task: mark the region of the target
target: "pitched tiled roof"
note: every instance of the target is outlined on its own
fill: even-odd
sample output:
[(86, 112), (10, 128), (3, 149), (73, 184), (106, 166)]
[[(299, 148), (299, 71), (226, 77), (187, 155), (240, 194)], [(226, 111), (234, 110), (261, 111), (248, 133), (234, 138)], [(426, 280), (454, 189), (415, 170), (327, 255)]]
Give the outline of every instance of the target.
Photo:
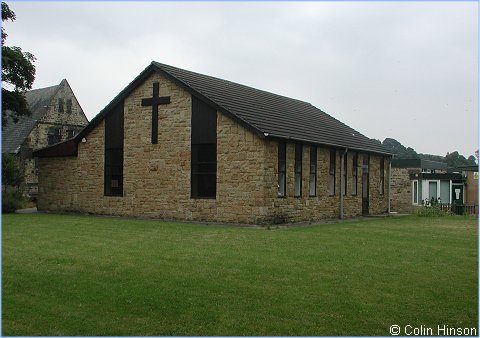
[(260, 133), (268, 137), (274, 137), (298, 141), (383, 153), (390, 153), (380, 144), (372, 140), (307, 102), (275, 94), (232, 82), (159, 63), (153, 62), (154, 66), (173, 77), (185, 85), (208, 99), (227, 112), (248, 124)]
[(2, 128), (2, 152), (13, 153), (17, 153), (21, 145), (28, 136), (38, 121), (45, 115), (47, 106), (61, 85), (60, 83), (59, 85), (38, 89), (32, 90), (25, 93), (28, 106), (31, 112), (31, 116), (24, 116), (20, 117), (17, 123), (14, 123), (11, 112), (7, 112), (8, 116), (7, 124)]
[[(74, 139), (77, 144), (84, 137), (109, 114), (116, 105), (122, 101), (151, 74), (157, 72), (167, 76), (186, 90), (215, 107), (244, 126), (255, 132), (261, 137), (273, 138), (317, 144), (385, 154), (390, 154), (388, 150), (380, 143), (365, 136), (307, 102), (286, 97), (225, 80), (163, 64), (157, 62), (153, 62), (106, 106)], [(37, 156), (55, 156), (55, 146), (47, 152), (37, 151)], [(77, 153), (73, 152), (69, 156), (73, 156)], [(68, 156), (63, 152), (61, 156)]]

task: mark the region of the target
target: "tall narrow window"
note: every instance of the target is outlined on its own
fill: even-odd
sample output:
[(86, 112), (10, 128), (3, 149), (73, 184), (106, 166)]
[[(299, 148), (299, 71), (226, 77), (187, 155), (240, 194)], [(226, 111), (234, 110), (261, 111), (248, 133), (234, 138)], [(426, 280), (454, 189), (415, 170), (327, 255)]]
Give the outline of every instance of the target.
[(58, 101), (58, 112), (64, 112), (64, 100), (63, 98), (59, 98)]
[(343, 176), (343, 185), (344, 183), (343, 190), (343, 195), (345, 196), (347, 193), (347, 170), (348, 166), (347, 163), (348, 163), (347, 159), (348, 159), (347, 153), (344, 153), (343, 156), (344, 167)]
[(415, 205), (419, 204), (418, 203), (418, 182), (419, 181), (416, 180), (412, 181), (413, 188), (412, 191), (413, 196), (412, 197), (412, 203)]
[(216, 110), (212, 108), (202, 101), (192, 96), (191, 140), (191, 198), (216, 198), (217, 153), (216, 144), (217, 137), (216, 133), (217, 123), (217, 119)]
[(380, 162), (380, 180), (379, 184), (380, 184), (379, 188), (380, 190), (380, 194), (383, 195), (384, 193), (384, 180), (385, 176), (384, 163), (384, 157), (381, 157)]
[(357, 195), (357, 186), (358, 166), (358, 153), (354, 152), (352, 156), (352, 183), (351, 187), (352, 191), (352, 195)]
[(279, 142), (278, 145), (278, 197), (282, 197), (286, 196), (286, 143), (282, 142)]
[(105, 196), (123, 196), (123, 164), (124, 158), (123, 154), (124, 148), (124, 122), (123, 101), (111, 111), (105, 118), (105, 140), (104, 175), (104, 192)]
[(295, 144), (295, 170), (294, 175), (295, 173), (294, 188), (294, 196), (299, 198), (302, 194), (302, 166), (303, 148), (302, 144)]
[(70, 114), (71, 112), (72, 114), (72, 99), (67, 99), (66, 102), (66, 112)]
[(329, 192), (330, 196), (331, 196), (335, 195), (335, 191), (336, 161), (336, 150), (331, 148), (330, 152), (330, 156), (329, 173)]
[(309, 195), (312, 196), (316, 196), (316, 191), (317, 171), (317, 147), (315, 146), (311, 146), (310, 149), (310, 168), (309, 189)]

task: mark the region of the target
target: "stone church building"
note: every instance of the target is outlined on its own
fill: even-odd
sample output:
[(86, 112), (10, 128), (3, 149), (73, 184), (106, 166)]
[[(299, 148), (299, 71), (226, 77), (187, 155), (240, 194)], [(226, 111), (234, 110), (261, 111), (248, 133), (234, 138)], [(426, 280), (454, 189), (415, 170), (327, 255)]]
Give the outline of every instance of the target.
[(73, 138), (84, 127), (88, 124), (87, 118), (66, 79), (63, 79), (58, 85), (27, 91), (25, 95), (28, 106), (31, 112), (31, 116), (23, 116), (15, 123), (11, 114), (7, 112), (8, 119), (6, 124), (2, 126), (2, 153), (10, 153), (18, 156), (25, 180), (25, 193), (30, 196), (36, 196), (38, 191), (38, 167), (36, 159), (32, 156), (32, 152), (41, 148)]
[(138, 216), (168, 219), (261, 224), (349, 217), (365, 214), (381, 214), (389, 211), (389, 173), (391, 154), (382, 146), (308, 103), (205, 75), (153, 62), (121, 92), (73, 139), (36, 151), (35, 155), (39, 157), (39, 186), (38, 209), (42, 211), (68, 211), (127, 216)]

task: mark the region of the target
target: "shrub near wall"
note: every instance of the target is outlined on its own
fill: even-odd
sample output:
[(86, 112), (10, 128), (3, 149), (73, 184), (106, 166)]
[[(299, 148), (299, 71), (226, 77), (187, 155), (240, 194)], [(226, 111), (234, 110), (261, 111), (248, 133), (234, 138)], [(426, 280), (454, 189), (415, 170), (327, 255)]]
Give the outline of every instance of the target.
[(12, 154), (4, 153), (2, 155), (2, 213), (14, 212), (15, 210), (20, 209), (23, 205), (23, 195), (20, 186), (23, 181), (23, 177), (18, 157)]
[(450, 211), (451, 210), (445, 209), (442, 210), (440, 203), (436, 200), (432, 198), (432, 200), (426, 200), (423, 204), (422, 202), (423, 205), (417, 208), (416, 209), (416, 215), (422, 217), (432, 217), (451, 216), (455, 215)]

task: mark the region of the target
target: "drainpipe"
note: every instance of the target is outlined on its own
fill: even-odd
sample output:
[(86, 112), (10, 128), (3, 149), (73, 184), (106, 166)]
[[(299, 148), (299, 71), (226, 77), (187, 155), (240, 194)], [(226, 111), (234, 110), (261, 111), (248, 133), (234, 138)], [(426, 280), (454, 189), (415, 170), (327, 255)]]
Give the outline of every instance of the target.
[(345, 186), (344, 181), (345, 161), (345, 156), (348, 152), (348, 148), (345, 148), (345, 150), (341, 157), (341, 172), (340, 183), (341, 187), (340, 192), (340, 219), (344, 219), (344, 198)]
[(388, 178), (388, 214), (392, 213), (391, 212), (391, 167), (392, 157), (390, 157), (389, 161)]

